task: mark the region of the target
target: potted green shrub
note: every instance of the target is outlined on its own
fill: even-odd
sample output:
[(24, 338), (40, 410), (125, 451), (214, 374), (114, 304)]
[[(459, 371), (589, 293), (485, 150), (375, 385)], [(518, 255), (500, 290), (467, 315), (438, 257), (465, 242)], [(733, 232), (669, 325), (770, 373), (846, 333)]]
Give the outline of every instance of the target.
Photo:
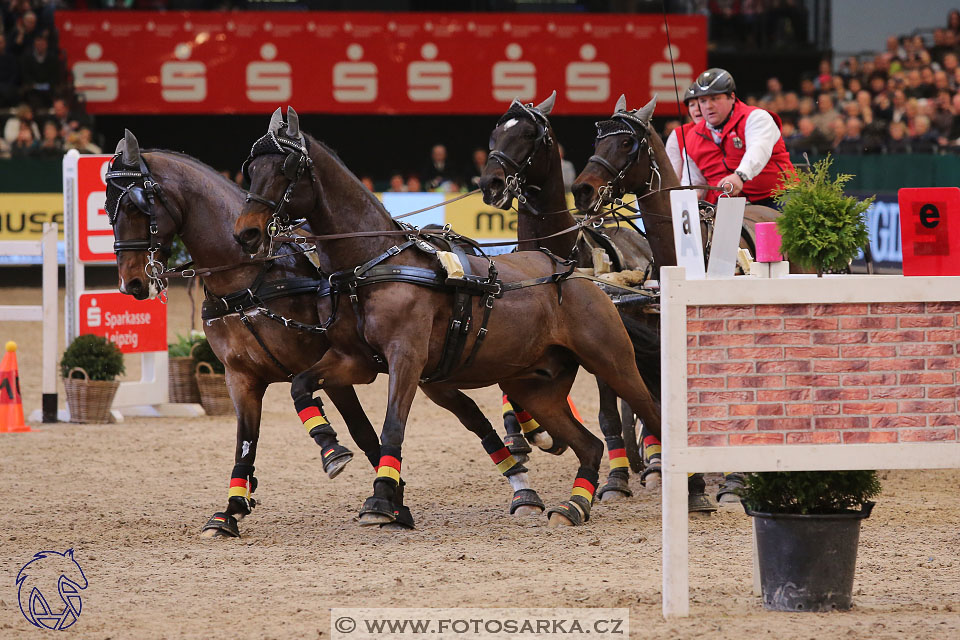
[(198, 331), (192, 331), (185, 336), (178, 334), (175, 342), (168, 345), (168, 389), (170, 403), (200, 403), (200, 396), (195, 375), (195, 368), (196, 364), (191, 351), (198, 342), (204, 339), (203, 333)]
[(783, 472), (746, 474), (744, 487), (738, 491), (747, 514), (754, 518), (764, 608), (782, 611), (815, 611), (846, 610), (852, 606), (852, 591), (861, 521), (869, 516), (875, 503), (869, 500), (880, 493), (880, 484), (874, 471), (834, 471), (830, 472)]
[(125, 373), (123, 355), (117, 346), (104, 337), (93, 335), (83, 335), (76, 338), (64, 351), (60, 366), (63, 378), (71, 422), (82, 423), (101, 423), (110, 421), (110, 409), (120, 383), (115, 378)]
[(191, 351), (194, 360), (195, 374), (199, 390), (201, 404), (208, 415), (225, 415), (233, 412), (234, 408), (225, 381), (225, 367), (213, 351), (207, 339), (203, 336), (192, 346)]
[(864, 200), (844, 195), (843, 186), (854, 177), (848, 174), (829, 175), (833, 157), (828, 156), (812, 164), (811, 171), (799, 171), (786, 177), (773, 194), (783, 213), (776, 222), (782, 239), (781, 248), (790, 260), (803, 267), (815, 269), (819, 278), (826, 272), (843, 272), (868, 241), (865, 213), (874, 200), (874, 196)]

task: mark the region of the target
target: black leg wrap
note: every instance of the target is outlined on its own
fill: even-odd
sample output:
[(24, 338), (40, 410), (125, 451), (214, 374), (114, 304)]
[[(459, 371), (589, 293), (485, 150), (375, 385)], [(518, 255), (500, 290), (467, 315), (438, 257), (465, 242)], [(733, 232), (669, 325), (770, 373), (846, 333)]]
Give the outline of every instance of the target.
[(228, 500), (228, 505), (227, 514), (236, 514), (249, 515), (258, 502), (252, 498), (246, 498), (238, 496), (231, 496)]
[(222, 532), (229, 536), (239, 538), (240, 534), (237, 519), (231, 515), (221, 512), (216, 512), (204, 526), (201, 531), (213, 530), (217, 530)]
[(358, 515), (359, 522), (363, 525), (382, 524), (386, 522), (394, 522), (397, 518), (397, 509), (394, 503), (394, 498), (397, 488), (397, 483), (388, 478), (379, 477), (374, 482), (374, 495), (366, 499)]
[(703, 473), (696, 473), (688, 477), (688, 512), (693, 513), (712, 513), (717, 511), (718, 507), (716, 503), (705, 491), (706, 486)]
[(739, 491), (744, 488), (744, 476), (740, 473), (729, 473), (724, 476), (719, 488), (716, 498), (718, 502), (740, 502)]
[(520, 489), (516, 491), (510, 505), (510, 510), (509, 512), (512, 516), (520, 506), (533, 506), (539, 508), (542, 513), (546, 509), (544, 504), (535, 490), (527, 488), (528, 489)]
[(586, 520), (584, 516), (573, 502), (575, 497), (572, 497), (571, 500), (562, 502), (556, 506), (551, 508), (547, 512), (548, 517), (555, 513), (562, 515), (568, 519), (574, 526), (581, 526)]
[(528, 472), (528, 468), (519, 463), (502, 474), (508, 478), (519, 473), (523, 473)]
[(380, 524), (381, 528), (386, 527), (393, 529), (403, 529), (414, 530), (415, 526), (413, 517), (408, 507), (404, 505), (394, 505), (394, 513), (396, 518), (393, 522)]
[(504, 442), (511, 454), (520, 462), (525, 462), (532, 450), (530, 445), (519, 432), (515, 434), (510, 433), (504, 438)]
[[(323, 468), (330, 479), (335, 478), (345, 467), (352, 459), (354, 454), (350, 450), (336, 442), (334, 438), (334, 442), (323, 446), (321, 457)], [(314, 431), (325, 427), (315, 427), (309, 434), (320, 443), (319, 439), (314, 435)]]
[(645, 485), (648, 477), (652, 474), (662, 475), (662, 465), (660, 456), (659, 455), (650, 459), (645, 465), (640, 477), (641, 483)]
[(612, 491), (624, 494), (627, 498), (634, 496), (629, 486), (628, 474), (624, 473), (619, 473), (622, 469), (618, 469), (609, 473), (607, 481), (597, 492), (597, 498), (602, 500), (603, 496), (606, 492)]

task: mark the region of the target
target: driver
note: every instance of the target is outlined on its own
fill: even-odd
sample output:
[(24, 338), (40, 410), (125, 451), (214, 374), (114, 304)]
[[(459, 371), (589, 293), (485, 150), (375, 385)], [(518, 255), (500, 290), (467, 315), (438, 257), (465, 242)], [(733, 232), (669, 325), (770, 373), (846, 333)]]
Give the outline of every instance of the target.
[[(783, 173), (791, 174), (795, 172), (782, 138), (780, 118), (760, 108), (749, 106), (737, 99), (735, 81), (727, 70), (712, 68), (701, 74), (694, 83), (694, 91), (703, 119), (692, 128), (692, 135), (687, 136), (686, 149), (690, 162), (690, 179), (693, 184), (729, 185), (731, 196), (743, 195), (752, 203), (776, 208), (772, 193), (783, 181)], [(707, 201), (717, 202), (719, 191), (709, 191)]]

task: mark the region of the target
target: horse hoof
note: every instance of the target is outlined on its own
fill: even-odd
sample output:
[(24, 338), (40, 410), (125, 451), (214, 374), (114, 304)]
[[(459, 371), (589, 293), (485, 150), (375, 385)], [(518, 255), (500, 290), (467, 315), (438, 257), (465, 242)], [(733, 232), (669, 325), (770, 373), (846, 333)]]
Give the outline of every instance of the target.
[(645, 487), (648, 491), (657, 492), (661, 491), (662, 481), (662, 475), (658, 472), (653, 472), (645, 477), (644, 484)]
[(692, 514), (697, 513), (703, 513), (708, 515), (717, 511), (718, 507), (711, 497), (705, 493), (693, 494), (688, 494), (688, 513)]
[(375, 513), (365, 513), (357, 516), (357, 521), (360, 526), (373, 526), (393, 523), (395, 519), (383, 514)]
[(741, 501), (739, 497), (735, 494), (731, 493), (724, 493), (719, 496), (718, 502), (721, 507), (727, 507), (729, 506), (738, 507), (741, 505)]
[(322, 456), (324, 470), (327, 474), (329, 479), (333, 479), (339, 475), (353, 458), (353, 454), (348, 449), (336, 444), (326, 451), (327, 456)]
[(550, 515), (548, 522), (548, 527), (552, 528), (563, 527), (572, 527), (576, 524), (560, 513), (555, 512)]
[(524, 505), (516, 507), (512, 515), (527, 516), (538, 516), (543, 513), (543, 509), (532, 505)]
[(232, 537), (221, 530), (217, 529), (206, 529), (201, 532), (200, 535), (201, 538), (211, 538)]
[(396, 521), (391, 522), (386, 522), (381, 524), (380, 527), (381, 530), (395, 531), (409, 531), (413, 529), (411, 527)]
[(600, 503), (616, 502), (625, 500), (631, 496), (629, 494), (613, 489), (609, 489), (604, 492), (600, 498)]

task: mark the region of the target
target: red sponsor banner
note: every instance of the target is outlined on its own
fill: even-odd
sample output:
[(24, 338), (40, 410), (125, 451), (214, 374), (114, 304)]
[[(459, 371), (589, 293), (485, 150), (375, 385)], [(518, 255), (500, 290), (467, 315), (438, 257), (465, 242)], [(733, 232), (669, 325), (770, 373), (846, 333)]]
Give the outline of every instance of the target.
[(90, 334), (104, 336), (119, 347), (123, 353), (137, 353), (163, 351), (167, 350), (166, 336), (167, 332), (167, 307), (158, 299), (139, 301), (128, 295), (109, 291), (94, 291), (82, 294), (79, 299), (79, 335)]
[(933, 188), (902, 188), (898, 193), (900, 214), (901, 242), (904, 276), (960, 275), (960, 246), (956, 240), (960, 231), (960, 188), (952, 187)]
[(116, 258), (113, 249), (114, 234), (104, 207), (106, 195), (105, 175), (108, 163), (112, 156), (106, 155), (83, 155), (77, 159), (77, 184), (76, 213), (66, 211), (66, 215), (76, 215), (78, 220), (77, 247), (80, 262), (115, 262)]
[[(630, 106), (641, 106), (656, 93), (661, 114), (677, 113), (674, 80), (663, 21), (661, 16), (625, 14), (528, 14), (292, 12), (135, 12), (59, 11), (55, 17), (70, 70), (92, 113), (107, 114), (153, 113), (264, 113), (289, 103), (301, 112), (361, 114), (501, 114), (514, 96), (526, 101), (543, 100), (554, 88), (558, 93), (556, 114), (608, 115), (619, 95), (626, 92)], [(670, 34), (680, 96), (706, 64), (706, 24), (704, 16), (669, 16)]]

